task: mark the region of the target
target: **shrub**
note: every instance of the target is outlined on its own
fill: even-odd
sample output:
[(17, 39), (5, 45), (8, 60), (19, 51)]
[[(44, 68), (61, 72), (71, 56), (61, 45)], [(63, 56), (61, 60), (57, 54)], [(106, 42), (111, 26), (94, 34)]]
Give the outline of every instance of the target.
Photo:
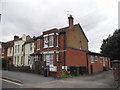
[(9, 59), (7, 58), (2, 58), (2, 69), (8, 69), (9, 61)]
[(66, 71), (62, 72), (62, 77), (64, 78), (68, 78), (72, 77), (70, 73), (70, 71)]

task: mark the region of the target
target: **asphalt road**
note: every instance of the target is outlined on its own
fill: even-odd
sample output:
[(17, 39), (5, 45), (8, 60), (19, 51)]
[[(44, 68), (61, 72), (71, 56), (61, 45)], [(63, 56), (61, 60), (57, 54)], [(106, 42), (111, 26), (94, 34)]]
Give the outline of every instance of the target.
[(0, 82), (2, 80), (2, 88), (21, 88), (22, 86), (23, 85), (12, 81), (6, 80), (4, 79), (0, 79)]
[(80, 76), (64, 79), (57, 80), (57, 78), (55, 81), (53, 77), (45, 77), (40, 75), (28, 73), (19, 72), (7, 71), (3, 71), (2, 75), (4, 75), (1, 77), (11, 78), (9, 79), (17, 80), (23, 83), (23, 87), (30, 88), (113, 88), (114, 86), (112, 85), (114, 85), (113, 81), (114, 83), (113, 71), (111, 70), (102, 72), (92, 75), (86, 75)]

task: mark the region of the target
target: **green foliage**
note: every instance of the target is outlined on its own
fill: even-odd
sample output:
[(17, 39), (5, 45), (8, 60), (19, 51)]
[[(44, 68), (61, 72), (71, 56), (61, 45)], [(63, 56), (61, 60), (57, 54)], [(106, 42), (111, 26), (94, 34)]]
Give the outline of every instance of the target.
[(66, 71), (62, 72), (62, 77), (64, 78), (68, 78), (72, 77), (70, 73), (70, 71)]
[(8, 58), (2, 58), (2, 67), (3, 69), (7, 69), (9, 62), (10, 62)]
[(112, 61), (113, 60), (116, 60), (114, 59), (120, 60), (120, 29), (116, 30), (115, 31), (113, 34), (114, 35), (109, 35), (108, 38), (103, 40), (103, 45), (102, 43), (100, 50), (101, 48), (101, 53), (110, 57)]

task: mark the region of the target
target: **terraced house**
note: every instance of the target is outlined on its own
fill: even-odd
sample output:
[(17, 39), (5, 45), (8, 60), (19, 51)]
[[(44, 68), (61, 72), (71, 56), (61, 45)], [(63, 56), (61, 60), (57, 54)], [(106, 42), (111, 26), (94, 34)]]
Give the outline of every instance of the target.
[(13, 64), (16, 66), (30, 66), (31, 69), (36, 70), (40, 70), (40, 72), (44, 74), (44, 70), (45, 71), (51, 75), (55, 75), (57, 77), (61, 77), (63, 71), (70, 71), (72, 75), (74, 75), (78, 73), (81, 74), (86, 73), (91, 74), (99, 72), (104, 70), (105, 68), (110, 69), (110, 58), (104, 55), (98, 53), (92, 52), (89, 51), (88, 44), (88, 40), (80, 24), (75, 24), (74, 26), (74, 19), (71, 14), (68, 18), (69, 24), (69, 26), (67, 27), (61, 28), (59, 29), (55, 28), (48, 30), (44, 31), (41, 36), (31, 38), (30, 36), (25, 36), (24, 34), (22, 38), (17, 37), (19, 36), (14, 36), (14, 43), (13, 50), (14, 48), (13, 60)]

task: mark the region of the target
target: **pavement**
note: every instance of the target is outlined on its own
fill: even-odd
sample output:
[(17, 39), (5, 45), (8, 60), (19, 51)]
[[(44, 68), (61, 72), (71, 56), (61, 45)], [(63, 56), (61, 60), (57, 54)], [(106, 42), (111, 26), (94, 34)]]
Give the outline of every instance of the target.
[(9, 78), (11, 79), (20, 81), (23, 85), (22, 87), (27, 88), (113, 88), (114, 86), (114, 82), (113, 71), (112, 70), (106, 71), (96, 74), (92, 75), (86, 75), (69, 78), (63, 79), (55, 79), (52, 77), (45, 77), (40, 75), (28, 73), (19, 72), (7, 71), (3, 71), (3, 73), (2, 73), (4, 78)]

